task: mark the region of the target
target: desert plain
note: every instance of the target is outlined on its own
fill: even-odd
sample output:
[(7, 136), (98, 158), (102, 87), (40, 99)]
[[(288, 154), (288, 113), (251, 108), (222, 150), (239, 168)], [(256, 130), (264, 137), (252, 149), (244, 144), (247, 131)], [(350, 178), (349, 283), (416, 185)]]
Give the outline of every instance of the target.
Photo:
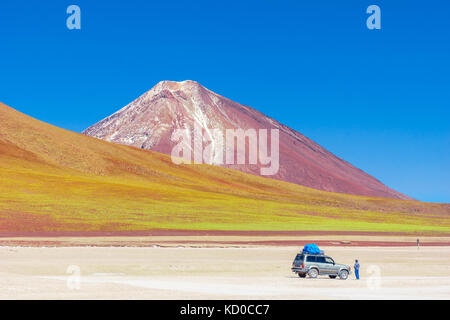
[[(235, 236), (224, 240), (224, 236), (144, 237), (93, 237), (89, 238), (61, 237), (55, 243), (52, 238), (2, 238), (0, 250), (0, 299), (264, 299), (450, 299), (450, 248), (447, 237), (437, 237), (422, 239), (422, 245), (418, 249), (412, 237), (342, 236), (337, 240), (321, 235), (314, 239), (324, 244), (320, 247), (337, 262), (353, 266), (354, 259), (359, 259), (361, 266), (361, 279), (356, 281), (353, 272), (347, 280), (339, 280), (321, 276), (316, 279), (300, 278), (290, 271), (292, 261), (303, 242), (312, 242), (312, 236), (294, 239), (286, 236), (279, 238), (278, 245), (267, 245), (258, 237)], [(359, 246), (355, 245), (357, 237), (362, 239)]]

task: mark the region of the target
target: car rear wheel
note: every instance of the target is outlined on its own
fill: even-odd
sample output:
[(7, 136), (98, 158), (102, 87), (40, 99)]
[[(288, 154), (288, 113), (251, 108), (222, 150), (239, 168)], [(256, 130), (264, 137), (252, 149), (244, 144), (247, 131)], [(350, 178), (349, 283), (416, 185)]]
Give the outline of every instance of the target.
[(308, 276), (311, 278), (317, 278), (318, 274), (318, 270), (314, 268), (310, 269), (308, 272)]
[(348, 274), (349, 274), (347, 270), (341, 270), (339, 273), (339, 278), (343, 280), (346, 280), (348, 278)]
[(334, 279), (338, 276), (334, 275), (330, 275), (328, 276), (332, 279)]
[(297, 275), (301, 278), (305, 278), (306, 276), (306, 274), (297, 273), (299, 274)]

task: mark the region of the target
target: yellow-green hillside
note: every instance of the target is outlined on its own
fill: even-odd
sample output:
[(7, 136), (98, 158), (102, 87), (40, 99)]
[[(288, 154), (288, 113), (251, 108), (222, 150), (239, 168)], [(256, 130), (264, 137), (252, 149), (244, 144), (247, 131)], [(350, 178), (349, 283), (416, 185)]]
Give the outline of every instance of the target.
[(69, 131), (38, 121), (0, 103), (0, 232), (83, 231), (110, 231), (168, 229), (209, 230), (316, 230), (409, 232), (434, 234), (441, 233), (450, 233), (450, 205), (356, 196), (324, 192), (280, 181), (263, 178), (228, 169), (205, 165), (175, 165), (168, 156), (158, 153), (110, 143)]

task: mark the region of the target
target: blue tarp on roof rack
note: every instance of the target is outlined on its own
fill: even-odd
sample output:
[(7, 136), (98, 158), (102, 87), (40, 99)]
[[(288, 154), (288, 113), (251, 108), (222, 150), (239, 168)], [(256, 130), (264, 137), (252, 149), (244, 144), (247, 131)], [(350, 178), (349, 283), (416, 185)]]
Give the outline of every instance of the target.
[(302, 252), (304, 253), (313, 254), (323, 254), (323, 250), (322, 252), (317, 245), (313, 243), (314, 244), (306, 244), (304, 247)]

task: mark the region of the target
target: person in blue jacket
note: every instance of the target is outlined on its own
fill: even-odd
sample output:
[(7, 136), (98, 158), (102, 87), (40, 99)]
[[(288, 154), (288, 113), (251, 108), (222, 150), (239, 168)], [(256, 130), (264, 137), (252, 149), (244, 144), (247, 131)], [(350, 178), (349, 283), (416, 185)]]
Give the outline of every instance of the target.
[(358, 259), (356, 259), (355, 262), (354, 267), (356, 279), (359, 280), (359, 271), (360, 265), (358, 261)]

